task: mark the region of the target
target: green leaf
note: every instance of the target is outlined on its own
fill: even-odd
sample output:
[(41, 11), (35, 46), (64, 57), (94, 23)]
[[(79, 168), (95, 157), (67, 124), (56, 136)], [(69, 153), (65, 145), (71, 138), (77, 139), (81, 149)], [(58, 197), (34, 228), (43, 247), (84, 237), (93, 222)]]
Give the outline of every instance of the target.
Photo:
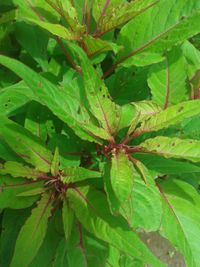
[(31, 196), (40, 195), (45, 192), (45, 188), (44, 187), (40, 187), (38, 188), (37, 188), (25, 191), (21, 193), (20, 193), (16, 195), (20, 197), (24, 197)]
[(41, 267), (39, 266), (47, 267), (52, 266), (52, 262), (54, 261), (55, 257), (55, 253), (63, 234), (60, 230), (62, 226), (61, 224), (60, 215), (61, 215), (59, 211), (57, 210), (52, 216), (50, 221), (48, 223), (47, 231), (44, 240), (41, 245), (39, 250), (33, 260), (28, 266), (31, 267)]
[(71, 166), (73, 167), (66, 167), (62, 170), (61, 177), (61, 181), (65, 183), (72, 183), (85, 180), (88, 179), (96, 178), (100, 178), (101, 177), (101, 173), (99, 172), (90, 170), (85, 168), (79, 167), (74, 166), (76, 167)]
[(50, 151), (46, 148), (44, 144), (40, 139), (24, 128), (18, 124), (4, 117), (1, 117), (0, 125), (1, 125), (0, 129), (0, 133), (1, 137), (5, 140), (14, 151), (27, 162), (31, 164), (41, 171), (48, 172), (50, 169), (50, 167), (52, 159), (52, 155)]
[(122, 47), (119, 46), (114, 43), (108, 41), (102, 40), (98, 38), (93, 38), (93, 37), (89, 35), (85, 35), (83, 38), (83, 40), (88, 56), (92, 57), (93, 56), (97, 54), (104, 53), (102, 52), (112, 51), (116, 54)]
[(25, 17), (31, 18), (34, 19), (38, 19), (38, 17), (47, 19), (53, 23), (58, 22), (60, 18), (60, 14), (59, 16), (57, 13), (52, 7), (42, 0), (27, 1), (21, 0), (13, 0), (12, 2), (18, 7), (17, 18), (17, 20), (21, 21)]
[(160, 189), (163, 199), (163, 204), (164, 210), (160, 233), (166, 238), (169, 239), (172, 244), (182, 252), (186, 260), (187, 266), (194, 267), (198, 267), (200, 260), (200, 249), (198, 245), (199, 241), (200, 229), (200, 209), (199, 211), (200, 203), (200, 199), (199, 195), (193, 187), (187, 183), (177, 180), (171, 180), (161, 183)]
[(155, 65), (151, 67), (148, 80), (148, 84), (151, 89), (152, 99), (153, 101), (162, 107), (165, 108), (172, 105), (180, 103), (182, 101), (187, 100), (187, 92), (186, 81), (187, 77), (185, 64), (187, 64), (181, 52), (180, 48), (176, 48), (166, 55), (166, 58), (164, 62)]
[(112, 160), (111, 175), (110, 179), (111, 181), (111, 185), (116, 196), (121, 204), (121, 205), (130, 198), (133, 189), (135, 174), (135, 170), (132, 163), (128, 158), (128, 157), (123, 150), (118, 150), (120, 151), (114, 151), (113, 154)]
[(31, 90), (22, 82), (15, 84), (8, 87), (6, 87), (0, 90), (0, 104), (1, 102), (0, 109), (0, 114), (2, 115), (6, 115), (10, 116), (14, 115), (18, 113), (19, 109), (32, 100), (36, 98), (35, 97)]
[(34, 101), (29, 104), (27, 108), (26, 116), (24, 124), (24, 127), (44, 141), (46, 141), (47, 137), (47, 128), (45, 123), (46, 123), (48, 117), (50, 117), (49, 111), (48, 109), (37, 102)]
[(24, 18), (24, 21), (37, 25), (42, 28), (46, 30), (52, 34), (65, 40), (79, 40), (79, 35), (78, 35), (71, 31), (66, 28), (60, 24), (55, 24), (43, 21), (41, 21), (29, 18), (25, 17), (27, 18)]
[(47, 106), (56, 116), (68, 124), (75, 132), (79, 136), (84, 139), (101, 143), (99, 138), (108, 139), (109, 135), (103, 129), (98, 127), (92, 122), (89, 114), (85, 108), (80, 100), (74, 95), (66, 92), (67, 90), (71, 92), (72, 88), (65, 88), (65, 90), (55, 85), (18, 61), (4, 56), (0, 56), (0, 63), (7, 67), (20, 76), (30, 88), (36, 96), (38, 101), (42, 104)]
[[(95, 33), (98, 36), (100, 36), (111, 30), (112, 30), (125, 23), (142, 13), (153, 6), (153, 5), (157, 4), (158, 1), (154, 0), (141, 0), (137, 1), (132, 1), (129, 3), (125, 2), (113, 4), (109, 9), (109, 1), (106, 2), (107, 6), (105, 4), (101, 12), (97, 25), (97, 29)], [(107, 9), (108, 6), (108, 11)]]
[(51, 214), (52, 205), (51, 204), (51, 199), (48, 194), (44, 194), (41, 199), (38, 203), (37, 207), (33, 209), (31, 216), (27, 220), (21, 229), (17, 239), (16, 244), (15, 250), (12, 261), (10, 266), (13, 267), (17, 266), (26, 267), (31, 263), (38, 251), (45, 237), (49, 218)]
[(135, 129), (138, 123), (144, 120), (146, 120), (152, 116), (158, 113), (162, 110), (160, 106), (151, 101), (143, 100), (145, 101), (136, 102), (132, 102), (131, 105), (135, 107), (135, 112), (134, 116), (133, 116), (131, 121), (129, 131), (128, 129), (128, 134), (131, 134)]
[(51, 2), (52, 7), (53, 5), (55, 6), (57, 5), (57, 10), (59, 7), (60, 11), (60, 12), (67, 23), (73, 32), (74, 32), (81, 35), (86, 31), (85, 26), (81, 25), (79, 22), (78, 15), (76, 10), (73, 6), (73, 5), (70, 0), (64, 1), (66, 0), (57, 0), (56, 3), (56, 4), (52, 4), (52, 1), (48, 1), (49, 4)]
[(0, 208), (5, 209), (5, 208), (18, 209), (22, 209), (34, 205), (32, 204), (38, 200), (38, 196), (22, 197), (18, 197), (19, 194), (28, 190), (36, 189), (37, 188), (43, 186), (43, 182), (28, 181), (28, 180), (21, 178), (13, 178), (9, 176), (2, 176), (1, 174), (0, 179)]
[(148, 169), (157, 171), (158, 172), (164, 174), (172, 174), (191, 173), (189, 174), (195, 173), (199, 173), (200, 171), (200, 167), (188, 162), (183, 162), (176, 160), (171, 159), (167, 159), (157, 155), (148, 154), (144, 153), (137, 153), (139, 154), (134, 154), (134, 158), (135, 158), (141, 161)]
[[(134, 176), (134, 184), (128, 199), (121, 203), (117, 200), (113, 191), (111, 187), (109, 170), (106, 170), (104, 175), (105, 183), (105, 188), (111, 210), (115, 215), (121, 214), (127, 221), (131, 227), (142, 229), (149, 231), (155, 231), (159, 229), (162, 213), (162, 205), (159, 192), (154, 182), (153, 175), (138, 161), (135, 166), (131, 166), (133, 171), (131, 176)], [(136, 167), (142, 173), (136, 172)]]
[(170, 138), (171, 137), (157, 136), (159, 137), (152, 138), (145, 141), (139, 145), (143, 152), (145, 152), (154, 153), (162, 156), (168, 158), (172, 157), (173, 158), (180, 158), (188, 160), (195, 162), (199, 162), (200, 160), (200, 141), (189, 139)]
[(188, 41), (185, 41), (182, 46), (182, 49), (183, 55), (185, 58), (187, 62), (186, 68), (188, 75), (189, 79), (192, 79), (196, 73), (200, 68), (200, 52), (193, 44)]
[(118, 217), (118, 220), (110, 214), (106, 199), (104, 194), (99, 191), (90, 189), (86, 187), (75, 189), (69, 189), (68, 192), (69, 200), (74, 210), (77, 217), (86, 229), (88, 231), (95, 235), (98, 238), (107, 242), (125, 253), (126, 253), (135, 258), (140, 258), (143, 262), (148, 263), (155, 267), (160, 267), (165, 265), (155, 258), (151, 252), (150, 252), (133, 231), (129, 229), (126, 223)]
[(163, 53), (171, 49), (172, 47), (181, 43), (185, 40), (199, 33), (200, 29), (199, 21), (200, 17), (200, 3), (194, 0), (178, 0), (180, 1), (172, 0), (168, 1), (162, 0), (159, 3), (131, 21), (124, 26), (121, 31), (118, 40), (118, 44), (124, 46), (125, 48), (119, 58), (124, 57), (124, 59), (128, 59), (122, 64), (127, 67), (133, 65), (143, 66), (162, 61), (163, 59)]
[(18, 162), (10, 161), (8, 161), (3, 164), (0, 163), (0, 176), (1, 174), (4, 175), (9, 174), (13, 177), (22, 177), (30, 179), (37, 180), (37, 178), (38, 178), (42, 177), (42, 173), (39, 171), (35, 169), (33, 169)]
[(193, 101), (189, 101), (183, 102), (168, 108), (165, 110), (153, 116), (148, 120), (144, 121), (139, 128), (137, 128), (134, 134), (136, 135), (136, 136), (146, 132), (158, 131), (159, 130), (179, 123), (185, 119), (189, 118), (196, 115), (200, 113), (199, 104), (200, 106), (200, 102), (199, 100), (195, 100)]
[(105, 8), (106, 8), (106, 13), (111, 11), (112, 9), (116, 7), (116, 5), (120, 5), (122, 2), (121, 0), (117, 0), (107, 1), (106, 2), (103, 0), (95, 0), (93, 1), (92, 2), (93, 6), (92, 7), (92, 13), (95, 20), (96, 21), (98, 21), (100, 18)]
[(117, 131), (119, 123), (121, 112), (120, 108), (112, 101), (107, 88), (104, 83), (100, 78), (87, 57), (82, 50), (78, 46), (71, 46), (76, 53), (80, 60), (83, 74), (85, 94), (88, 101), (89, 108), (93, 114), (98, 120), (101, 125), (107, 132), (110, 136), (109, 139), (112, 140), (113, 138), (111, 135)]
[(22, 227), (25, 221), (29, 215), (29, 209), (14, 210), (12, 209), (5, 209), (4, 212), (2, 223), (2, 229), (3, 229), (1, 233), (0, 246), (1, 247), (0, 252), (0, 262), (1, 266), (10, 266), (10, 262), (12, 258), (12, 255), (14, 250), (16, 239), (21, 227)]
[(63, 226), (64, 226), (65, 239), (68, 240), (68, 237), (69, 239), (71, 233), (74, 220), (74, 213), (70, 206), (69, 205), (67, 198), (65, 198), (63, 202), (62, 213)]
[(15, 31), (17, 40), (20, 44), (31, 56), (41, 67), (43, 71), (47, 71), (48, 67), (48, 58), (47, 54), (48, 36), (44, 31), (38, 27), (34, 27), (23, 22), (17, 22), (15, 26)]
[(0, 25), (3, 24), (10, 22), (14, 20), (15, 20), (16, 16), (16, 9), (15, 9), (8, 11), (0, 14)]
[(58, 147), (56, 147), (53, 158), (51, 165), (51, 173), (54, 177), (55, 176), (59, 174), (59, 170), (60, 158), (59, 151)]

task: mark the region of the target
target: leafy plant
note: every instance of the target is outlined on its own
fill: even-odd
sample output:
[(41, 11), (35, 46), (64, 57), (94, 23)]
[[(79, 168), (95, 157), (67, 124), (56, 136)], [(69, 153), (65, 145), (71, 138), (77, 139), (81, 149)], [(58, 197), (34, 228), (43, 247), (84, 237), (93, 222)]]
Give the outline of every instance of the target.
[(148, 266), (159, 267), (167, 265), (155, 256), (139, 236), (141, 232), (158, 232), (169, 241), (184, 257), (187, 267), (198, 267), (200, 260), (199, 236), (200, 232), (200, 198), (199, 194), (200, 152), (200, 102), (199, 98), (200, 42), (200, 2), (195, 0), (137, 0), (133, 1), (69, 0), (36, 0), (28, 1), (20, 0), (6, 1), (0, 2), (0, 65), (0, 178), (1, 192), (0, 197), (1, 227), (0, 251), (1, 267), (24, 267), (46, 266), (58, 267), (111, 266), (115, 267)]

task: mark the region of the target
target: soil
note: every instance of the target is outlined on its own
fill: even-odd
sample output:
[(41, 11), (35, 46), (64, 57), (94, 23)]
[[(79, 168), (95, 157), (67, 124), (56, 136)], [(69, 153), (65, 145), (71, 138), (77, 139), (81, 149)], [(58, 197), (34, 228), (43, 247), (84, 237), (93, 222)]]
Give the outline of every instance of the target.
[[(168, 267), (186, 267), (183, 257), (180, 253), (173, 248), (169, 241), (162, 237), (157, 233), (151, 233), (143, 234), (142, 232), (141, 237), (142, 239), (148, 246), (152, 251), (154, 255), (155, 255), (161, 260), (166, 263)], [(149, 265), (145, 267), (155, 267)]]

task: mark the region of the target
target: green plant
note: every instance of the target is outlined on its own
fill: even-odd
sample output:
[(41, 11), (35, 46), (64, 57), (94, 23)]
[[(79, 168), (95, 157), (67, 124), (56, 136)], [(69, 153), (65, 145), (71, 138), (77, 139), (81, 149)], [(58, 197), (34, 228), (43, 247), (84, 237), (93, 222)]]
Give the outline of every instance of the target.
[(23, 267), (48, 266), (59, 267), (66, 266), (125, 267), (150, 265), (154, 267), (167, 266), (155, 257), (139, 236), (141, 231), (152, 232), (157, 231), (166, 238), (183, 254), (187, 267), (198, 267), (200, 260), (200, 198), (199, 194), (200, 152), (200, 102), (199, 98), (200, 42), (200, 0), (138, 0), (132, 1), (104, 0), (36, 0), (28, 1), (20, 0), (4, 1), (0, 3), (1, 12), (0, 21), (0, 63), (2, 67), (0, 71), (0, 181), (1, 188), (0, 201), (2, 231), (0, 245), (1, 267)]

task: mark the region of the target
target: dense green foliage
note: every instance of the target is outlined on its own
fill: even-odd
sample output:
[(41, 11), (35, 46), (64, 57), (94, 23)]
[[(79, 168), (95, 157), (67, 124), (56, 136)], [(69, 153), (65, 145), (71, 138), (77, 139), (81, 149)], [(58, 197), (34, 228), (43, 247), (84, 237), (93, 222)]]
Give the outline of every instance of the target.
[(0, 242), (0, 267), (142, 267), (146, 266), (163, 267), (167, 265), (155, 256), (140, 238), (140, 232), (157, 232), (168, 240), (184, 257), (187, 267), (200, 267), (200, 197), (199, 193), (200, 169), (200, 0), (8, 0), (0, 0), (0, 210), (1, 235)]

